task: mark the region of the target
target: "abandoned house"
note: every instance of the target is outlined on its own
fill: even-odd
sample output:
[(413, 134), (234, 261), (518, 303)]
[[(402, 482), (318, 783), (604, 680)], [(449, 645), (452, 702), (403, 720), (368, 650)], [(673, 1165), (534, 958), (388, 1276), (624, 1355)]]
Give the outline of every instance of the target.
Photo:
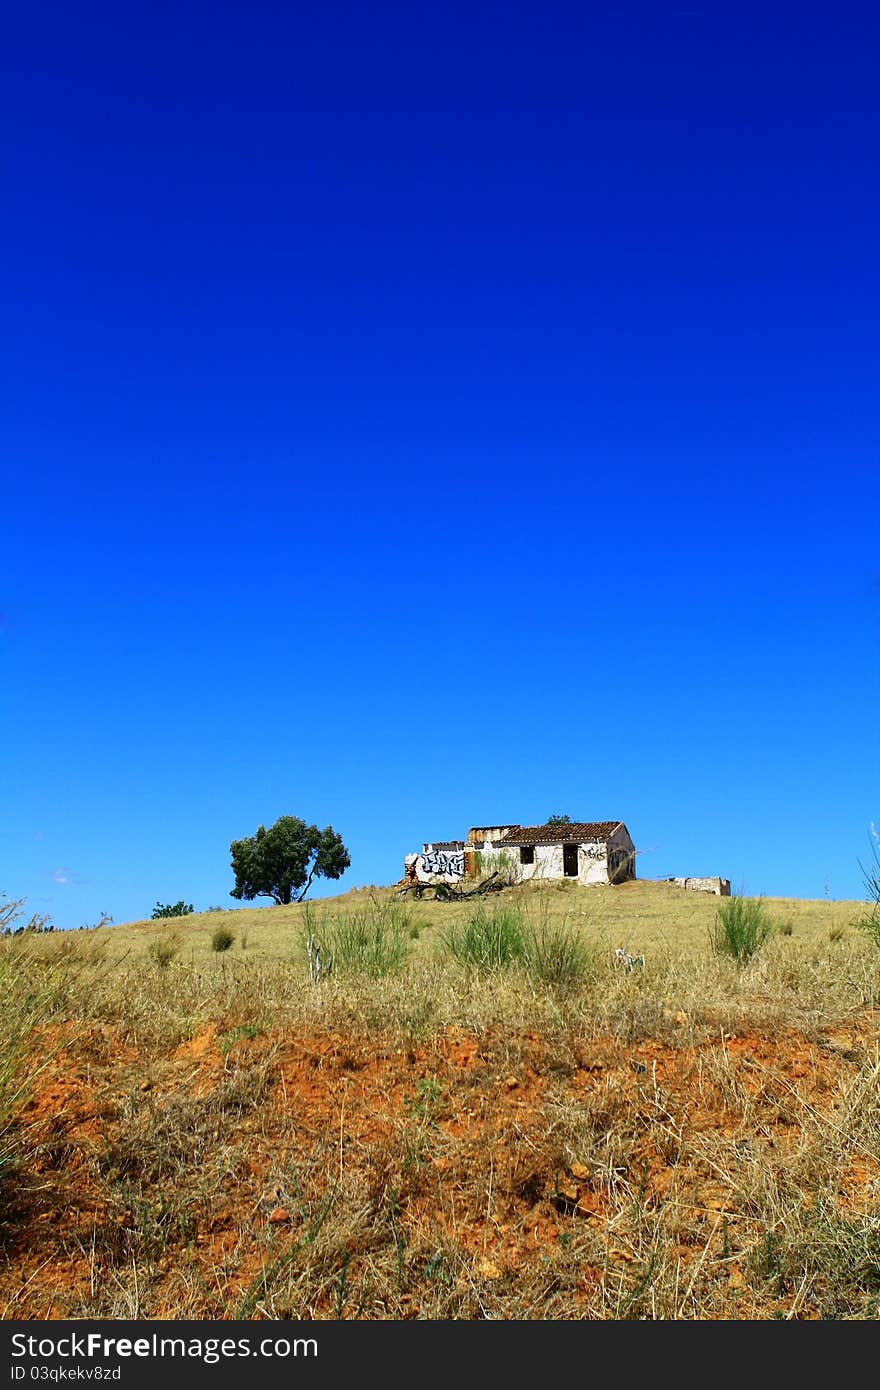
[(583, 885), (618, 884), (635, 878), (635, 846), (623, 822), (604, 821), (588, 823), (553, 823), (534, 826), (508, 825), (470, 828), (466, 841), (425, 842), (421, 853), (407, 855), (404, 862), (406, 879), (411, 882), (434, 883), (441, 882), (454, 883), (466, 877), (487, 875), (497, 870), (519, 880), (571, 879)]

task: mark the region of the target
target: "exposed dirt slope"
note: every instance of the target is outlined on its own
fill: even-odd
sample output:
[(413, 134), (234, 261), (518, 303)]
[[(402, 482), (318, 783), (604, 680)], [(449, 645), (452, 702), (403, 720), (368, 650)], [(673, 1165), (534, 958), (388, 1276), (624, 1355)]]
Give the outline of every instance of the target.
[(0, 1310), (4, 1318), (135, 1317), (597, 1318), (610, 1317), (876, 1317), (880, 1284), (877, 1024), (868, 1015), (849, 1031), (817, 1037), (718, 1036), (695, 1044), (682, 1018), (680, 1043), (469, 1033), (452, 1027), (428, 1039), (297, 1031), (221, 1035), (208, 1026), (165, 1055), (146, 1061), (105, 1026), (71, 1037), (55, 1034), (52, 1060), (37, 1077), (24, 1121), (32, 1160), (3, 1211)]

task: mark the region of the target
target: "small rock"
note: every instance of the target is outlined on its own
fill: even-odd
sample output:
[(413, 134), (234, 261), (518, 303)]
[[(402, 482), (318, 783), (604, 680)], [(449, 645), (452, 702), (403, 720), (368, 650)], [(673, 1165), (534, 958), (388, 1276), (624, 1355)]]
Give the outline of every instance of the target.
[(557, 1183), (554, 1195), (572, 1202), (577, 1202), (579, 1195), (578, 1187), (574, 1184), (563, 1181)]
[(278, 1224), (290, 1222), (290, 1215), (286, 1208), (279, 1206), (274, 1209), (269, 1215), (268, 1220), (270, 1224)]

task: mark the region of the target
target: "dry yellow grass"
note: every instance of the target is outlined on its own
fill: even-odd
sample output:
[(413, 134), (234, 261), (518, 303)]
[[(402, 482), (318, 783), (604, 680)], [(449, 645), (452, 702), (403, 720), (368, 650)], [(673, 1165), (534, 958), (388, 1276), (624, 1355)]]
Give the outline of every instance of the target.
[[(524, 885), (487, 898), (487, 904), (516, 902), (546, 913), (555, 922), (569, 921), (603, 947), (625, 946), (635, 954), (652, 951), (692, 954), (705, 951), (719, 899), (713, 895), (683, 889), (664, 883), (638, 881), (617, 887), (584, 887), (562, 881), (545, 885)], [(180, 942), (184, 959), (191, 963), (211, 958), (211, 935), (218, 925), (226, 925), (237, 934), (232, 954), (246, 953), (251, 960), (287, 961), (301, 946), (306, 905), (240, 908), (171, 919), (149, 920), (99, 929), (89, 934), (120, 956), (127, 952), (145, 953), (151, 939), (168, 937)], [(862, 938), (852, 925), (865, 908), (862, 902), (766, 898), (767, 907), (779, 926), (790, 931), (804, 947), (822, 948), (833, 932), (841, 932), (842, 939), (861, 945)], [(421, 950), (442, 930), (465, 919), (475, 903), (439, 903), (426, 899), (405, 904), (415, 926), (420, 929)], [(309, 907), (318, 920), (354, 910), (374, 900), (383, 903), (393, 900), (395, 889), (371, 887), (350, 890), (346, 894), (313, 902)]]
[[(492, 972), (463, 969), (443, 948), (444, 937), (474, 906), (423, 901), (406, 906), (409, 954), (402, 967), (379, 979), (338, 970), (315, 983), (308, 978), (304, 908), (249, 909), (0, 943), (8, 999), (30, 997), (35, 977), (52, 978), (32, 1047), (47, 1061), (13, 1120), (20, 1168), (1, 1191), (0, 1311), (4, 1317), (727, 1318), (877, 1318), (880, 1300), (880, 952), (853, 925), (859, 903), (768, 902), (781, 931), (744, 965), (714, 954), (709, 933), (719, 900), (655, 883), (615, 889), (539, 888), (506, 891), (487, 905), (574, 930), (592, 945), (587, 969), (574, 988), (557, 990), (519, 965)], [(393, 889), (355, 891), (311, 908), (318, 930), (393, 901)], [(627, 972), (613, 961), (617, 945), (644, 956), (644, 969)], [(232, 949), (218, 956), (209, 939), (221, 922), (236, 933)], [(163, 967), (148, 946), (177, 937), (182, 950)]]

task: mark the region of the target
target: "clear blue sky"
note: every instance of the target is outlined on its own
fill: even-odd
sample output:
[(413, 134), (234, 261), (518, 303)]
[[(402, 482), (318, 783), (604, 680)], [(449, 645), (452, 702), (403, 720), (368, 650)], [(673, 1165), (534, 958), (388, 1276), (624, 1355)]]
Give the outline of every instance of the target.
[(752, 894), (861, 898), (871, 822), (880, 820), (879, 322), (880, 318), (880, 11), (875, 4), (293, 4), (135, 3), (21, 6), (4, 16), (2, 272), (2, 767), (0, 889), (64, 926), (148, 916), (157, 901), (234, 906), (228, 844), (287, 812), (340, 831), (353, 866), (334, 890), (397, 879), (407, 851), (491, 822), (623, 818), (640, 850), (639, 875), (722, 874)]

